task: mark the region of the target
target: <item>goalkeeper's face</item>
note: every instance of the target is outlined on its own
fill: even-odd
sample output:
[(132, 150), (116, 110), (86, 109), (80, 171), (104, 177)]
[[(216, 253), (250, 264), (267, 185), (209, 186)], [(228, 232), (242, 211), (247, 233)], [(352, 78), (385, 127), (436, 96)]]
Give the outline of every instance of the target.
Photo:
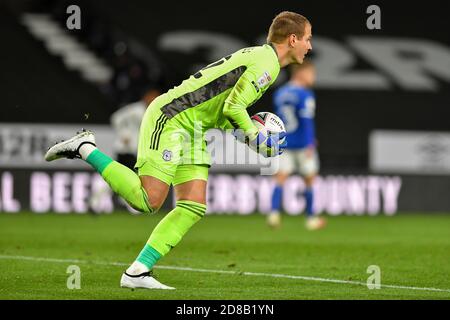
[(311, 40), (312, 38), (312, 28), (311, 26), (308, 22), (305, 26), (305, 31), (302, 38), (295, 35), (292, 47), (293, 62), (301, 64), (303, 61), (306, 55), (312, 48)]

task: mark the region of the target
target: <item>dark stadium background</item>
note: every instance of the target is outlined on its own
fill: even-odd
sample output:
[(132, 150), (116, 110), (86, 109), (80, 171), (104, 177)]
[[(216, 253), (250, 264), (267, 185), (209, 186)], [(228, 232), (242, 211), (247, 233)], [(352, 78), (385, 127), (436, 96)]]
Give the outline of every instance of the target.
[[(355, 1), (343, 2), (292, 1), (186, 2), (167, 3), (150, 1), (21, 1), (5, 0), (0, 3), (0, 38), (2, 42), (0, 53), (0, 90), (1, 96), (0, 123), (22, 123), (83, 124), (87, 127), (96, 124), (108, 124), (111, 113), (127, 102), (137, 100), (142, 89), (149, 84), (164, 90), (178, 84), (195, 69), (213, 61), (211, 47), (207, 45), (199, 45), (188, 52), (175, 49), (162, 49), (160, 42), (162, 35), (172, 31), (206, 31), (216, 35), (225, 35), (251, 46), (263, 35), (275, 14), (282, 10), (298, 11), (308, 17), (313, 25), (313, 35), (335, 42), (355, 59), (348, 68), (340, 71), (343, 76), (347, 71), (375, 72), (383, 77), (390, 86), (384, 89), (357, 87), (335, 88), (325, 85), (316, 87), (317, 103), (317, 129), (321, 162), (321, 175), (380, 175), (384, 172), (372, 172), (369, 163), (369, 135), (373, 130), (386, 129), (450, 133), (450, 80), (427, 70), (420, 71), (435, 83), (434, 88), (407, 88), (381, 68), (350, 46), (351, 37), (367, 37), (385, 39), (407, 38), (438, 43), (449, 51), (450, 40), (447, 5), (445, 1), (431, 1), (424, 5), (395, 1), (380, 2), (382, 30), (368, 30), (366, 26), (366, 7), (372, 3)], [(66, 8), (73, 3), (81, 7), (82, 30), (66, 31), (110, 64), (115, 75), (110, 82), (97, 85), (84, 80), (78, 71), (68, 70), (59, 56), (49, 54), (42, 42), (33, 37), (21, 21), (24, 13), (47, 13), (64, 28), (67, 17)], [(433, 211), (450, 212), (450, 172), (429, 175), (419, 171), (415, 173), (386, 173), (402, 177), (402, 188), (398, 201), (398, 211)], [(0, 162), (0, 173), (10, 171), (15, 179), (15, 197), (23, 202), (26, 210), (29, 175), (34, 170), (53, 171), (47, 168), (14, 168), (10, 163)], [(272, 89), (251, 109), (252, 113), (271, 110)], [(114, 46), (120, 43), (127, 44), (125, 58), (114, 53)], [(420, 53), (403, 52), (404, 59), (421, 59)], [(429, 152), (450, 152), (431, 141), (429, 145), (437, 147)], [(127, 86), (119, 85), (120, 77), (126, 77)], [(450, 69), (448, 58), (441, 69)], [(312, 53), (313, 60), (320, 58), (318, 53)], [(0, 140), (0, 154), (3, 149)]]

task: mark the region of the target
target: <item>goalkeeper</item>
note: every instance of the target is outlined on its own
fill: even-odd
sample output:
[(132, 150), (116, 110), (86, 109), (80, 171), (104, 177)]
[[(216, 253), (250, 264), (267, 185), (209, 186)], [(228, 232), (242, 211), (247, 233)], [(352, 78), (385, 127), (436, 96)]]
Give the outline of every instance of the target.
[(147, 109), (141, 123), (136, 168), (137, 174), (97, 149), (93, 132), (85, 131), (50, 148), (45, 156), (47, 161), (63, 158), (82, 158), (98, 171), (113, 190), (126, 200), (134, 209), (151, 214), (160, 208), (167, 196), (171, 184), (173, 184), (176, 198), (176, 206), (157, 225), (137, 258), (123, 274), (120, 283), (122, 287), (137, 288), (174, 289), (157, 281), (150, 272), (157, 261), (177, 245), (189, 229), (204, 216), (206, 209), (206, 190), (210, 160), (204, 137), (207, 130), (211, 128), (232, 129), (238, 139), (247, 143), (249, 147), (267, 155), (280, 155), (284, 146), (277, 143), (282, 136), (273, 135), (263, 136), (251, 121), (246, 108), (256, 102), (276, 79), (281, 68), (293, 63), (301, 63), (311, 47), (311, 23), (300, 14), (285, 11), (277, 15), (272, 22), (265, 45), (242, 49), (207, 66), (174, 88), (156, 98)]

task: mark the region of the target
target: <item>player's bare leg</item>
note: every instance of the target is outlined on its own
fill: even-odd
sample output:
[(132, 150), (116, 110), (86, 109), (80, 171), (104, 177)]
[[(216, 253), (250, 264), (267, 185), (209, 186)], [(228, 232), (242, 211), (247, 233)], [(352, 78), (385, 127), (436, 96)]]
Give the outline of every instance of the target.
[(176, 201), (187, 200), (199, 203), (206, 205), (206, 194), (207, 182), (203, 180), (197, 180), (199, 179), (180, 184), (175, 186), (175, 191)]
[(161, 207), (165, 200), (168, 194), (169, 190), (169, 186), (165, 183), (154, 177), (150, 176), (140, 176), (141, 183), (148, 196), (148, 201), (150, 205), (153, 209), (157, 211)]

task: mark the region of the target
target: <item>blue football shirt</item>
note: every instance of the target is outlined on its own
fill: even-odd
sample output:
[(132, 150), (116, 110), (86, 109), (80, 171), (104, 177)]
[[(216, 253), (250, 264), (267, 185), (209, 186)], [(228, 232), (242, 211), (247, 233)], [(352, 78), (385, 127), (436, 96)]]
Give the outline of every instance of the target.
[(307, 88), (287, 83), (276, 90), (273, 97), (274, 109), (275, 112), (284, 122), (287, 134), (286, 138), (288, 143), (287, 149), (301, 149), (306, 147), (315, 145), (315, 111), (316, 105), (314, 92)]

